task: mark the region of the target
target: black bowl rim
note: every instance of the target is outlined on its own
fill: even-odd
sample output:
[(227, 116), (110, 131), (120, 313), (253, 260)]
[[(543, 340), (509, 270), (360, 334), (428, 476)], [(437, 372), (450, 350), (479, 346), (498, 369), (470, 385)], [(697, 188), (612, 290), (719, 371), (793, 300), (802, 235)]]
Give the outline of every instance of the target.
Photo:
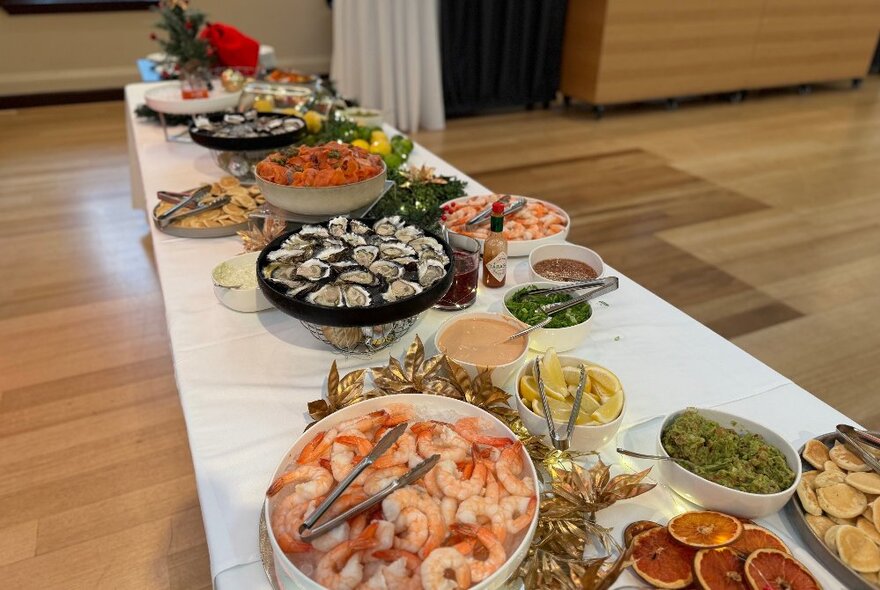
[[(279, 113), (258, 113), (258, 117), (281, 118), (290, 118), (297, 119), (303, 124), (299, 129), (282, 134), (244, 138), (218, 137), (204, 133), (193, 125), (189, 126), (189, 134), (194, 143), (206, 148), (222, 151), (260, 151), (283, 148), (293, 144), (307, 132), (305, 122), (301, 117)], [(215, 120), (222, 119), (226, 112), (210, 114), (208, 119)]]
[[(256, 265), (258, 285), (265, 296), (275, 307), (288, 315), (313, 324), (340, 327), (359, 327), (380, 325), (415, 316), (430, 308), (446, 294), (454, 279), (454, 254), (450, 245), (436, 233), (420, 228), (426, 235), (434, 238), (440, 243), (450, 261), (446, 266), (447, 272), (441, 280), (420, 293), (402, 301), (388, 302), (361, 308), (326, 307), (290, 298), (272, 283), (263, 277), (262, 270), (266, 265), (268, 253), (278, 248), (283, 241), (300, 230), (298, 229), (286, 233), (272, 241), (259, 254)], [(349, 220), (355, 219), (372, 226), (379, 218), (349, 218)], [(326, 227), (328, 222), (309, 224)], [(345, 318), (354, 315), (356, 319)]]

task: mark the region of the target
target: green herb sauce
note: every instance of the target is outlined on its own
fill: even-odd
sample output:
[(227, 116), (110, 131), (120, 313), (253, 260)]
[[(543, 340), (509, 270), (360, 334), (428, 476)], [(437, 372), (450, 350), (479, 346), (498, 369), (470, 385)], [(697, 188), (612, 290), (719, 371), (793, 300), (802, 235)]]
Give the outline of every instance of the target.
[[(506, 302), (507, 309), (518, 319), (530, 325), (536, 325), (548, 316), (540, 309), (542, 305), (571, 301), (572, 295), (565, 293), (557, 293), (537, 296), (523, 297), (524, 293), (537, 289), (537, 286), (529, 286), (516, 292), (510, 301)], [(584, 302), (553, 315), (551, 320), (545, 328), (561, 328), (570, 327), (584, 322), (591, 317), (590, 303)]]

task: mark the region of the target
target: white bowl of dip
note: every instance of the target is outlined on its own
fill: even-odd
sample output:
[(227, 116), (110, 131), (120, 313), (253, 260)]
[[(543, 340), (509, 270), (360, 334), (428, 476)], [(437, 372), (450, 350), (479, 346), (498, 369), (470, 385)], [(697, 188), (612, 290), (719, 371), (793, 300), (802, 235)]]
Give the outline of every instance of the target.
[(500, 387), (514, 374), (525, 358), (529, 347), (529, 335), (524, 335), (511, 342), (503, 342), (506, 338), (527, 326), (515, 318), (496, 313), (480, 312), (472, 312), (453, 317), (442, 324), (436, 333), (434, 340), (435, 348), (463, 367), (471, 378), (475, 377), (479, 372), (487, 368), (491, 369), (491, 380), (493, 384)]
[(239, 312), (256, 312), (269, 309), (273, 306), (264, 296), (257, 283), (256, 272), (256, 262), (260, 252), (251, 252), (225, 260), (214, 268), (212, 272), (212, 279), (214, 283), (214, 293), (217, 298), (224, 306)]
[[(532, 281), (548, 281), (558, 284), (562, 284), (569, 281), (562, 281), (552, 276), (542, 275), (535, 267), (550, 260), (563, 261), (557, 265), (585, 264), (595, 272), (597, 277), (603, 276), (605, 270), (603, 261), (599, 254), (587, 247), (566, 243), (560, 244), (547, 244), (534, 249), (529, 256), (529, 268)], [(590, 280), (586, 276), (583, 280)]]

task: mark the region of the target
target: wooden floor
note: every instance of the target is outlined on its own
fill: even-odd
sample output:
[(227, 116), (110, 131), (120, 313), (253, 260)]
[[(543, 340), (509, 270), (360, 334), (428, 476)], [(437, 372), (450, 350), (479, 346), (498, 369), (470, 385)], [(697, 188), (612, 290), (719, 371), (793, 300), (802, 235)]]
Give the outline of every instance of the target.
[[(455, 120), (445, 132), (418, 134), (419, 141), (493, 189), (537, 195), (558, 202), (573, 214), (573, 240), (596, 248), (609, 262), (865, 425), (880, 429), (880, 323), (874, 318), (880, 285), (880, 80), (873, 78), (860, 91), (830, 90), (804, 97), (781, 92), (736, 105), (714, 102), (686, 105), (674, 113), (651, 107), (614, 112), (597, 123), (583, 107)], [(0, 375), (0, 588), (210, 588), (208, 558), (184, 426), (174, 383), (160, 294), (143, 213), (130, 210), (122, 104), (99, 104), (0, 112)]]

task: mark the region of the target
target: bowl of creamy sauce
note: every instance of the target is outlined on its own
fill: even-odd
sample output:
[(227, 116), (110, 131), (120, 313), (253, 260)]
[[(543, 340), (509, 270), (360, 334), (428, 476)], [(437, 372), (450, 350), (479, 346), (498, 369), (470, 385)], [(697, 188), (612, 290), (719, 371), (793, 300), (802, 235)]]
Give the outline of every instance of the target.
[(524, 328), (525, 324), (514, 318), (495, 313), (481, 312), (473, 312), (455, 316), (444, 323), (437, 331), (434, 341), (437, 350), (459, 364), (473, 377), (485, 368), (492, 369), (492, 383), (500, 387), (518, 369), (527, 353), (529, 342), (528, 334), (507, 342), (507, 338)]

